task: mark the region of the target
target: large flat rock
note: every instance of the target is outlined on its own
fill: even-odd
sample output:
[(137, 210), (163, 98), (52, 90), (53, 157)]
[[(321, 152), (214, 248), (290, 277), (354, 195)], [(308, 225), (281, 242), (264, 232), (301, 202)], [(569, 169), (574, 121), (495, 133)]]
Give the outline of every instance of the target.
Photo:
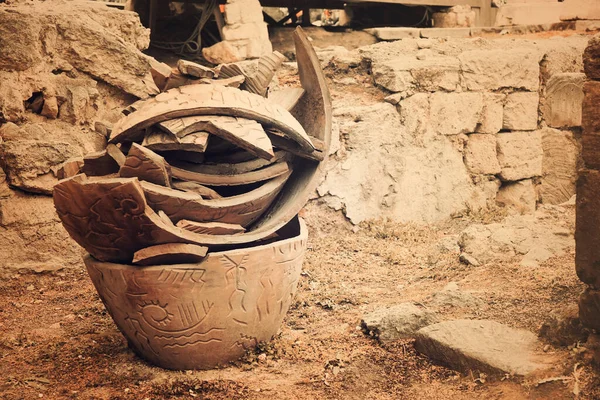
[(477, 371), (492, 374), (510, 374), (524, 376), (548, 367), (548, 360), (535, 352), (538, 342), (536, 336), (529, 331), (511, 328), (495, 321), (483, 320), (453, 320), (431, 325), (421, 329), (417, 332), (415, 346), (418, 351), (461, 372), (466, 373)]

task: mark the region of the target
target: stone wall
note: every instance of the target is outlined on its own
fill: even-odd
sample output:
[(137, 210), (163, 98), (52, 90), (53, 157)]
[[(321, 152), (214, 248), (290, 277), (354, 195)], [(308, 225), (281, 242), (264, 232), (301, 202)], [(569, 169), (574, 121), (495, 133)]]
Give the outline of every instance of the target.
[(515, 213), (529, 213), (535, 211), (537, 203), (558, 204), (568, 201), (575, 193), (576, 172), (579, 162), (583, 73), (582, 54), (588, 38), (574, 36), (548, 40), (410, 39), (378, 44), (359, 49), (357, 63), (369, 63), (375, 85), (388, 94), (385, 104), (357, 107), (342, 106), (334, 110), (348, 151), (329, 171), (319, 193), (332, 207), (343, 210), (354, 223), (371, 218), (387, 217), (400, 221), (434, 221), (467, 212), (486, 209), (499, 203)]
[(581, 296), (579, 306), (581, 320), (586, 326), (600, 331), (600, 264), (600, 139), (600, 84), (600, 34), (591, 39), (584, 55), (585, 69), (587, 80), (584, 85), (585, 98), (583, 105), (583, 135), (582, 139), (584, 167), (580, 170), (577, 188), (576, 245), (576, 268), (579, 278), (589, 286)]

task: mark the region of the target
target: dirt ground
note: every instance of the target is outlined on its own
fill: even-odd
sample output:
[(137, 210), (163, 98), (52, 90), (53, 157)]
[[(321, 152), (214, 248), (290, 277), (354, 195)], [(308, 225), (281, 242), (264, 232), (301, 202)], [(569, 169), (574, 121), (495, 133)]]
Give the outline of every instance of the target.
[[(370, 311), (406, 301), (427, 302), (429, 296), (454, 281), (481, 300), (476, 305), (443, 307), (439, 311), (442, 319), (462, 318), (490, 319), (539, 334), (542, 323), (572, 313), (583, 286), (575, 275), (574, 248), (533, 268), (521, 267), (517, 262), (493, 263), (475, 267), (459, 263), (457, 252), (439, 252), (439, 240), (457, 235), (471, 223), (498, 221), (502, 214), (459, 216), (449, 221), (423, 226), (374, 220), (354, 227), (340, 214), (312, 201), (302, 213), (309, 226), (309, 247), (297, 295), (278, 336), (270, 343), (261, 346), (242, 360), (218, 370), (176, 372), (153, 367), (132, 352), (105, 310), (82, 265), (50, 274), (16, 274), (0, 283), (0, 398), (5, 399), (290, 399), (594, 399), (600, 398), (600, 381), (587, 352), (577, 343), (559, 347), (543, 337), (545, 351), (554, 355), (556, 367), (546, 375), (524, 379), (507, 376), (501, 379), (461, 374), (435, 363), (415, 351), (412, 340), (382, 343), (365, 335), (360, 328), (361, 317)], [(364, 92), (349, 92), (331, 82), (334, 99), (356, 104), (368, 97), (384, 97), (380, 92), (366, 86)], [(574, 225), (574, 211), (571, 207), (563, 216), (570, 225)]]

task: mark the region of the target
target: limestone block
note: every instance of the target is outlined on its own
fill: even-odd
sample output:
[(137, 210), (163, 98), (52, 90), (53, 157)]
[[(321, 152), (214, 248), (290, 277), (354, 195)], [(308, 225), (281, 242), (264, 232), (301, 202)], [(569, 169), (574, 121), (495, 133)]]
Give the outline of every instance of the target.
[(579, 20), (575, 21), (575, 30), (578, 32), (587, 32), (596, 31), (600, 30), (600, 20)]
[(497, 146), (498, 158), (501, 168), (500, 178), (504, 181), (513, 181), (530, 178), (536, 176), (540, 176), (542, 173), (543, 151), (540, 131), (534, 131), (530, 132), (524, 131), (518, 132), (509, 132), (497, 134)]
[(446, 135), (454, 135), (464, 133), (470, 133), (474, 132), (481, 118), (483, 107), (483, 97), (481, 93), (443, 93), (439, 92), (431, 95), (430, 105), (431, 105), (430, 119), (433, 132)]
[(593, 37), (589, 41), (588, 45), (584, 51), (583, 58), (584, 70), (588, 78), (593, 79), (600, 80), (600, 34), (598, 34)]
[(267, 24), (261, 21), (259, 22), (255, 22), (232, 26), (228, 25), (223, 27), (223, 31), (222, 35), (224, 40), (232, 41), (233, 40), (238, 40), (247, 39), (255, 37), (264, 37), (264, 32), (267, 32)]
[(409, 38), (419, 38), (421, 29), (417, 28), (391, 27), (383, 27), (381, 28), (373, 28), (372, 32), (374, 36), (383, 41), (391, 41)]
[(440, 90), (449, 91), (455, 91), (459, 83), (459, 60), (453, 57), (434, 57), (421, 60), (407, 57), (404, 57), (382, 63), (375, 63), (373, 67), (374, 78), (376, 83), (391, 91), (396, 92), (404, 91), (414, 87), (418, 88), (425, 91), (436, 91)]
[(596, 288), (600, 288), (600, 176), (600, 172), (592, 170), (584, 170), (579, 172), (579, 178), (577, 182), (576, 229), (575, 235), (576, 243), (576, 254), (575, 258), (577, 274), (582, 281)]
[(539, 87), (539, 80), (540, 70), (539, 63), (544, 55), (538, 49), (525, 47), (506, 50), (473, 50), (464, 52), (459, 55), (464, 81), (468, 89), (476, 91), (483, 90), (495, 90), (505, 88), (514, 88), (532, 91), (537, 91)]
[(504, 101), (506, 96), (501, 94), (487, 93), (483, 93), (483, 107), (480, 121), (475, 131), (478, 133), (486, 133), (493, 134), (497, 133), (502, 129), (503, 123), (503, 113)]
[(600, 20), (600, 2), (593, 0), (566, 0), (561, 14), (560, 16), (561, 20)]
[(565, 73), (553, 75), (549, 80), (546, 87), (545, 103), (543, 109), (543, 116), (548, 125), (555, 128), (568, 127), (580, 127), (582, 119), (583, 86), (585, 79), (585, 74), (581, 73)]
[(580, 147), (572, 132), (568, 131), (562, 131), (550, 128), (541, 129), (542, 138), (543, 156), (543, 174), (539, 188), (540, 199), (542, 203), (549, 204), (560, 204), (569, 200), (576, 193), (577, 169), (580, 152)]
[(240, 54), (239, 50), (235, 47), (228, 41), (221, 41), (212, 46), (203, 48), (202, 53), (204, 57), (208, 61), (214, 64), (218, 64), (231, 63), (241, 61), (245, 58), (245, 54)]
[(503, 128), (510, 130), (537, 130), (539, 100), (539, 96), (537, 93), (527, 92), (515, 92), (507, 95), (504, 107), (503, 122)]
[(225, 21), (227, 25), (244, 24), (264, 21), (261, 4), (258, 0), (229, 0), (225, 6)]
[(421, 30), (421, 38), (444, 38), (448, 37), (457, 38), (465, 38), (471, 36), (471, 32), (470, 28), (426, 28)]
[(493, 321), (481, 320), (454, 320), (439, 323), (423, 328), (417, 332), (415, 347), (418, 351), (455, 369), (464, 373), (480, 372), (503, 375), (507, 373), (515, 375), (527, 375), (548, 367), (540, 355), (534, 352), (539, 345), (536, 335), (528, 331), (512, 328)]
[(474, 10), (472, 10), (471, 6), (465, 5), (460, 5), (458, 6), (451, 7), (443, 11), (434, 13), (432, 14), (433, 26), (437, 28), (471, 27), (475, 25), (476, 18), (476, 14)]
[(600, 330), (600, 318), (598, 317), (600, 314), (600, 291), (588, 288), (580, 295), (579, 302), (579, 317), (583, 325), (589, 328)]
[(526, 25), (537, 25), (557, 23), (560, 22), (561, 16), (563, 9), (562, 3), (527, 3), (506, 5), (499, 8), (496, 17), (495, 26)]
[(488, 134), (474, 134), (470, 135), (465, 147), (464, 156), (465, 163), (470, 173), (477, 174), (487, 174), (492, 175), (500, 173), (501, 169), (497, 159), (496, 144), (496, 135)]
[(424, 137), (428, 131), (430, 110), (429, 98), (429, 94), (423, 93), (418, 93), (401, 101), (399, 107), (400, 116), (410, 135), (417, 137)]
[(535, 212), (537, 199), (535, 187), (531, 179), (521, 180), (521, 181), (506, 183), (502, 185), (497, 195), (496, 201), (510, 210), (520, 214), (527, 214)]
[(475, 177), (474, 181), (475, 185), (472, 195), (468, 202), (469, 209), (474, 211), (483, 210), (487, 210), (496, 204), (497, 193), (501, 185), (501, 181), (492, 175), (480, 175)]

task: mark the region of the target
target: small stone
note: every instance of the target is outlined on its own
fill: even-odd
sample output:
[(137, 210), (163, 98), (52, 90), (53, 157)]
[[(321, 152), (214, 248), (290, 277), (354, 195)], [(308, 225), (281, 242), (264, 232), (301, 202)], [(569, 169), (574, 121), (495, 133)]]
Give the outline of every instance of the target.
[(394, 340), (407, 338), (411, 337), (416, 331), (425, 326), (438, 322), (437, 315), (423, 306), (412, 303), (402, 303), (390, 308), (377, 310), (365, 316), (361, 322), (361, 326), (364, 332), (380, 340)]
[(42, 109), (40, 113), (42, 115), (48, 118), (52, 119), (56, 119), (58, 116), (58, 112), (59, 110), (58, 105), (57, 98), (53, 96), (49, 96), (44, 99), (44, 101)]
[(35, 290), (35, 289), (34, 285), (30, 285), (28, 286), (27, 286), (26, 290), (31, 291)]
[(112, 131), (112, 124), (108, 122), (102, 121), (96, 121), (94, 125), (94, 128), (96, 132), (106, 137), (107, 138), (109, 138)]
[(479, 261), (469, 254), (467, 253), (461, 253), (459, 257), (459, 259), (462, 263), (473, 266), (478, 266), (480, 265)]
[(400, 102), (404, 97), (402, 93), (395, 93), (393, 94), (388, 96), (384, 98), (384, 101), (393, 105), (398, 105)]
[(257, 360), (261, 363), (262, 363), (266, 362), (267, 358), (267, 355), (264, 353), (262, 353), (258, 355)]

